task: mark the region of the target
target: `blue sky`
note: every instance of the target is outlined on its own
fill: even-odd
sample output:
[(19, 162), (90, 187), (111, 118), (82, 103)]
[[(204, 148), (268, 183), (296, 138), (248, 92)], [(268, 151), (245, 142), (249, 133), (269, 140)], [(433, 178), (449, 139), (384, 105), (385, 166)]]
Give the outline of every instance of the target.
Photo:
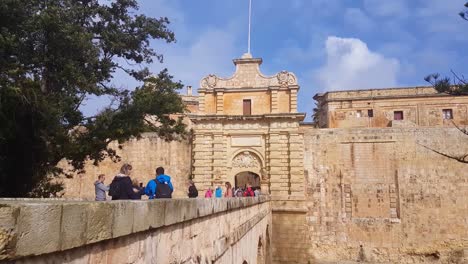
[[(435, 72), (448, 75), (451, 69), (463, 75), (467, 73), (463, 63), (467, 61), (468, 23), (457, 15), (463, 8), (465, 0), (253, 0), (252, 35), (252, 56), (263, 58), (262, 72), (270, 76), (282, 70), (293, 71), (298, 77), (301, 88), (299, 95), (299, 111), (310, 114), (314, 104), (313, 95), (321, 91), (427, 85), (423, 79), (426, 75)], [(163, 64), (155, 63), (149, 66), (155, 72), (167, 67), (174, 78), (197, 89), (200, 81), (205, 75), (212, 73), (222, 77), (230, 77), (234, 71), (232, 59), (240, 57), (247, 49), (248, 0), (140, 0), (140, 12), (153, 17), (167, 16), (171, 22), (170, 28), (176, 33), (177, 43), (168, 44), (156, 40), (152, 44), (156, 51), (165, 55)], [(114, 82), (119, 86), (132, 89), (137, 84), (118, 72)], [(90, 100), (84, 108), (85, 113), (92, 113), (103, 106), (103, 100)]]

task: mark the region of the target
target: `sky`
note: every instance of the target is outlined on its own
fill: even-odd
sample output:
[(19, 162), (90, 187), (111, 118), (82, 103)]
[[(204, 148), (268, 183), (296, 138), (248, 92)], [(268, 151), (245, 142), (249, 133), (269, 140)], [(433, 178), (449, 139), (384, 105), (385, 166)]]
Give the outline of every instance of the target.
[[(264, 59), (260, 70), (267, 75), (273, 75), (282, 70), (292, 71), (297, 75), (300, 87), (298, 99), (298, 110), (310, 116), (315, 104), (312, 96), (326, 91), (428, 85), (423, 78), (429, 74), (437, 73), (451, 77), (451, 70), (463, 75), (468, 73), (462, 62), (467, 62), (468, 23), (457, 14), (462, 11), (466, 0), (252, 0), (252, 35), (251, 53), (255, 57)], [(248, 0), (139, 0), (140, 12), (152, 17), (168, 17), (171, 22), (169, 28), (175, 32), (177, 42), (168, 44), (159, 40), (152, 41), (151, 46), (164, 56), (163, 64), (156, 62), (148, 66), (155, 73), (166, 67), (175, 79), (198, 90), (200, 80), (209, 73), (222, 77), (230, 77), (235, 69), (231, 59), (240, 58), (247, 50), (248, 12)], [(122, 73), (117, 73), (113, 81), (119, 87), (131, 89), (138, 84)], [(90, 99), (83, 108), (85, 114), (91, 114), (102, 108), (106, 101)]]

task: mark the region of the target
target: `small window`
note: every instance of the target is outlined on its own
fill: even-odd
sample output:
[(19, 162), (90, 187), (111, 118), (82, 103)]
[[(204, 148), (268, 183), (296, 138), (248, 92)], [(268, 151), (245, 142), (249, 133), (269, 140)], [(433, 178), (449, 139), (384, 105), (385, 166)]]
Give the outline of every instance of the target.
[(369, 109), (368, 112), (368, 117), (373, 117), (374, 116), (373, 109)]
[(444, 109), (442, 110), (443, 114), (443, 119), (448, 120), (453, 119), (453, 113), (452, 109)]
[(403, 120), (404, 118), (403, 111), (394, 111), (394, 120)]
[(358, 118), (362, 117), (362, 110), (357, 110), (356, 115), (357, 119)]
[(247, 99), (243, 100), (243, 115), (251, 115), (251, 101), (250, 99)]

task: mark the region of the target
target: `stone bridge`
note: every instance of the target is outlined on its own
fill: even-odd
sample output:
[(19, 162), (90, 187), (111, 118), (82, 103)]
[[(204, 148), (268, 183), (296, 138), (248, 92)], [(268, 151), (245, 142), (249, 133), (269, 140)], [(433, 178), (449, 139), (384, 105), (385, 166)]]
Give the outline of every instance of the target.
[(210, 199), (176, 199), (144, 201), (126, 201), (94, 202), (61, 200), (5, 199), (0, 200), (0, 263), (163, 263), (227, 263), (231, 264), (256, 263), (271, 263), (270, 243), (272, 222), (271, 205), (268, 196), (250, 198)]

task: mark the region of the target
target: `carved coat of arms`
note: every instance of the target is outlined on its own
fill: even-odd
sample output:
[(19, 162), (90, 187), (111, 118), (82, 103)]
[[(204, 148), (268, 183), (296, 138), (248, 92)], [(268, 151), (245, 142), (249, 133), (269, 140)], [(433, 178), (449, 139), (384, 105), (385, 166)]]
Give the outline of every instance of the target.
[(249, 152), (245, 152), (238, 155), (233, 159), (232, 163), (232, 167), (237, 168), (259, 168), (260, 166), (260, 164), (257, 158)]
[(216, 86), (217, 82), (217, 76), (212, 74), (210, 74), (202, 80), (201, 86), (204, 88), (214, 88)]

